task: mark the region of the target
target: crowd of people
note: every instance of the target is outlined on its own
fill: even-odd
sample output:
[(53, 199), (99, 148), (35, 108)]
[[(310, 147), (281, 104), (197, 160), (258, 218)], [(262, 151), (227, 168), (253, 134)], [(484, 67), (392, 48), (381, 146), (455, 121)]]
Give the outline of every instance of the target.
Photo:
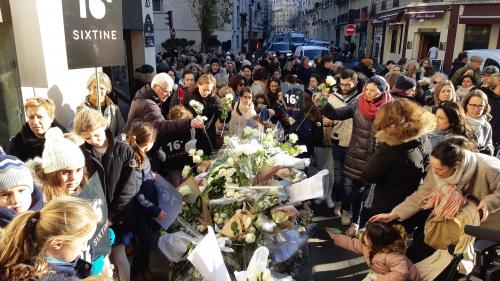
[[(78, 108), (71, 128), (65, 128), (55, 120), (55, 106), (52, 100), (39, 97), (28, 99), (24, 105), (27, 121), (19, 133), (12, 138), (8, 154), (0, 157), (0, 279), (5, 280), (80, 280), (105, 280), (115, 275), (120, 281), (137, 280), (167, 280), (168, 266), (155, 273), (151, 266), (151, 254), (158, 250), (156, 244), (161, 228), (158, 223), (169, 215), (159, 207), (154, 185), (155, 177), (161, 175), (176, 187), (183, 181), (182, 170), (185, 165), (195, 166), (187, 152), (191, 148), (201, 149), (206, 156), (215, 153), (223, 144), (223, 136), (241, 134), (246, 126), (261, 129), (278, 127), (286, 135), (295, 134), (308, 151), (299, 157), (311, 157), (310, 174), (325, 168), (329, 170), (324, 198), (315, 202), (331, 210), (348, 229), (346, 236), (330, 233), (335, 244), (363, 254), (373, 274), (392, 280), (442, 280), (452, 272), (467, 274), (471, 269), (473, 239), (462, 232), (464, 224), (478, 225), (500, 208), (500, 160), (494, 157), (500, 149), (500, 75), (498, 67), (488, 66), (480, 70), (481, 58), (461, 53), (448, 76), (435, 69), (428, 59), (388, 61), (381, 72), (376, 73), (372, 58), (363, 58), (353, 70), (329, 56), (299, 59), (270, 53), (257, 60), (228, 52), (224, 55), (204, 54), (161, 54), (157, 56), (156, 75), (152, 66), (144, 66), (137, 70), (135, 87), (128, 115), (123, 115), (113, 98), (111, 79), (105, 74), (92, 75), (87, 83), (88, 95)], [(450, 245), (455, 245), (454, 252), (465, 254), (460, 264), (428, 262), (430, 258), (438, 260)], [(413, 235), (413, 244), (407, 248), (407, 233)]]

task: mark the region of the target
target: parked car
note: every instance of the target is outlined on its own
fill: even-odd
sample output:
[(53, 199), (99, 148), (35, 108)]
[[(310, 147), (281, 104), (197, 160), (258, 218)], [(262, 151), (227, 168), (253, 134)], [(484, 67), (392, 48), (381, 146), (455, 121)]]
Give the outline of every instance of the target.
[(324, 56), (331, 55), (329, 49), (324, 47), (318, 46), (300, 46), (298, 47), (297, 47), (294, 54), (296, 58), (300, 59), (305, 56), (307, 56), (310, 60), (311, 65), (313, 61), (313, 59), (317, 56)]
[(274, 53), (278, 52), (286, 54), (287, 56), (291, 56), (292, 55), (292, 51), (290, 49), (288, 42), (275, 42), (274, 44), (273, 42), (268, 50)]
[(315, 46), (319, 46), (323, 47), (328, 48), (330, 47), (330, 43), (326, 41), (318, 40), (309, 40), (308, 44), (306, 45)]
[(474, 50), (467, 50), (468, 57), (474, 56), (478, 56), (482, 58), (483, 59), (483, 63), (481, 65), (481, 70), (485, 67), (491, 65), (498, 66), (496, 67), (500, 68), (500, 49), (478, 49)]

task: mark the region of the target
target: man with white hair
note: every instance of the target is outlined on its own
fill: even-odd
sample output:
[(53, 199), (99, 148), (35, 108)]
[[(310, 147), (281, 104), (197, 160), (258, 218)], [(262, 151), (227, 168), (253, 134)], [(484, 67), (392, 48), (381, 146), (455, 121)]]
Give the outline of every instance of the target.
[(159, 136), (167, 133), (186, 132), (190, 130), (190, 128), (203, 128), (204, 124), (202, 120), (196, 118), (189, 120), (190, 119), (180, 120), (165, 120), (162, 114), (160, 106), (166, 100), (170, 97), (174, 83), (173, 79), (167, 73), (159, 73), (153, 77), (151, 85), (146, 85), (139, 90), (137, 92), (134, 99), (131, 104), (127, 122), (125, 126), (127, 132), (133, 122), (137, 120), (146, 122), (150, 122), (157, 128)]

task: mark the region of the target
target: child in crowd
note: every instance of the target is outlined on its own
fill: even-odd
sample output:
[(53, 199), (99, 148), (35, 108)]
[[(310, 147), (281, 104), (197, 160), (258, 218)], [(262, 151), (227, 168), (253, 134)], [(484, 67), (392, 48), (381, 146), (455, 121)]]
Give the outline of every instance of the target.
[(257, 115), (256, 110), (255, 112), (254, 105), (252, 99), (253, 94), (251, 89), (247, 87), (243, 88), (241, 97), (239, 101), (235, 104), (231, 113), (231, 117), (228, 124), (229, 132), (233, 135), (240, 137), (244, 130), (249, 119), (253, 116)]
[(405, 254), (406, 250), (406, 233), (403, 227), (399, 225), (395, 225), (379, 222), (366, 224), (366, 229), (360, 240), (339, 234), (334, 234), (328, 231), (328, 233), (336, 245), (343, 248), (364, 256), (366, 262), (371, 270), (369, 275), (377, 275), (370, 279), (365, 278), (364, 280), (405, 280), (418, 281), (422, 279), (414, 265)]
[(24, 163), (15, 156), (5, 155), (0, 156), (0, 228), (4, 228), (19, 214), (28, 211), (39, 211), (43, 205), (43, 198), (42, 193), (38, 187), (33, 184), (33, 180), (30, 171)]
[(136, 172), (138, 179), (141, 179), (141, 187), (139, 192), (135, 198), (134, 211), (133, 213), (134, 217), (133, 232), (139, 243), (139, 248), (134, 257), (131, 270), (131, 275), (136, 276), (148, 270), (149, 254), (154, 243), (152, 236), (152, 232), (160, 230), (160, 226), (153, 219), (164, 220), (168, 216), (158, 205), (158, 197), (155, 185), (155, 176), (151, 169), (151, 164), (146, 154), (153, 146), (156, 140), (157, 132), (152, 123), (140, 122), (133, 122), (128, 134), (127, 141), (135, 153), (134, 157), (137, 164)]
[(82, 278), (87, 277), (89, 269), (81, 266), (82, 262), (79, 258), (80, 253), (88, 247), (88, 241), (95, 232), (98, 219), (91, 205), (85, 200), (73, 197), (61, 197), (51, 201), (39, 211), (28, 211), (18, 215), (6, 229), (0, 241), (0, 280), (37, 280), (50, 272), (62, 272)]
[[(154, 161), (153, 165), (153, 169), (165, 177), (175, 187), (179, 186), (183, 181), (182, 170), (185, 165), (193, 165), (191, 158), (186, 151), (186, 144), (192, 140), (196, 139), (196, 129), (192, 129), (189, 131), (179, 133), (164, 135), (157, 141), (157, 143), (153, 149), (153, 157)], [(192, 119), (193, 117), (192, 113), (182, 105), (176, 105), (169, 112), (167, 118), (169, 120)]]
[[(88, 179), (87, 171), (85, 167), (85, 158), (77, 143), (65, 137), (59, 128), (50, 128), (45, 135), (46, 140), (42, 156), (28, 161), (27, 165), (31, 170), (35, 178), (35, 182), (40, 185), (43, 192), (43, 197), (46, 202), (62, 196), (76, 196), (87, 200), (98, 206), (95, 202), (104, 201), (103, 195), (96, 194), (92, 191), (87, 195), (81, 192), (88, 187), (91, 183)], [(108, 242), (104, 240), (99, 240), (98, 245), (90, 248), (92, 264), (91, 275), (99, 275), (104, 269), (106, 263), (109, 269), (109, 262), (108, 258), (110, 250)], [(107, 220), (101, 218), (98, 224), (98, 232), (108, 229)], [(101, 185), (94, 187), (99, 190), (102, 190)], [(95, 233), (93, 238), (97, 238), (99, 234)], [(110, 237), (114, 237), (114, 233), (109, 233)], [(107, 234), (101, 239), (108, 239)], [(104, 204), (100, 209), (107, 208)]]
[(95, 110), (90, 109), (79, 112), (75, 117), (74, 124), (74, 132), (86, 141), (81, 147), (85, 157), (86, 167), (90, 174), (98, 173), (107, 200), (109, 219), (112, 228), (116, 235), (115, 246), (111, 252), (111, 257), (112, 261), (117, 267), (119, 275), (121, 281), (126, 281), (130, 280), (130, 266), (125, 251), (125, 245), (128, 232), (126, 221), (130, 208), (132, 199), (137, 193), (139, 189), (134, 170), (137, 166), (134, 156), (134, 151), (128, 144), (114, 139), (112, 133), (107, 128), (106, 120)]

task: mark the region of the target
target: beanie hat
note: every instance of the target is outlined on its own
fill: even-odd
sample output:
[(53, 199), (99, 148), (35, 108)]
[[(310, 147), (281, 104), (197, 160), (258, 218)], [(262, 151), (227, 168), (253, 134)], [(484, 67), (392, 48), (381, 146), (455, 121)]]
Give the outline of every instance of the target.
[(50, 173), (70, 167), (81, 167), (85, 166), (85, 159), (83, 153), (75, 142), (65, 138), (61, 130), (57, 127), (53, 127), (48, 130), (45, 135), (45, 146), (42, 155), (42, 166), (45, 173)]
[(159, 73), (165, 72), (166, 73), (169, 69), (169, 65), (167, 64), (168, 63), (162, 62), (158, 64), (156, 68), (156, 72)]
[(395, 84), (395, 88), (403, 90), (408, 90), (412, 88), (416, 87), (416, 81), (413, 79), (409, 77), (405, 76), (399, 76)]
[(386, 81), (383, 77), (377, 75), (372, 77), (367, 81), (367, 84), (372, 83), (374, 83), (377, 87), (379, 91), (383, 93), (384, 92), (388, 91), (389, 87), (388, 83)]
[(479, 56), (471, 56), (470, 58), (470, 62), (475, 62), (482, 63), (483, 61), (483, 59)]
[(368, 58), (365, 58), (361, 60), (361, 62), (365, 67), (370, 68), (372, 67), (374, 63), (372, 59)]
[(0, 158), (0, 192), (6, 191), (7, 189), (18, 186), (27, 186), (30, 190), (30, 192), (33, 192), (33, 179), (31, 173), (26, 164), (14, 156), (8, 155), (2, 155)]

